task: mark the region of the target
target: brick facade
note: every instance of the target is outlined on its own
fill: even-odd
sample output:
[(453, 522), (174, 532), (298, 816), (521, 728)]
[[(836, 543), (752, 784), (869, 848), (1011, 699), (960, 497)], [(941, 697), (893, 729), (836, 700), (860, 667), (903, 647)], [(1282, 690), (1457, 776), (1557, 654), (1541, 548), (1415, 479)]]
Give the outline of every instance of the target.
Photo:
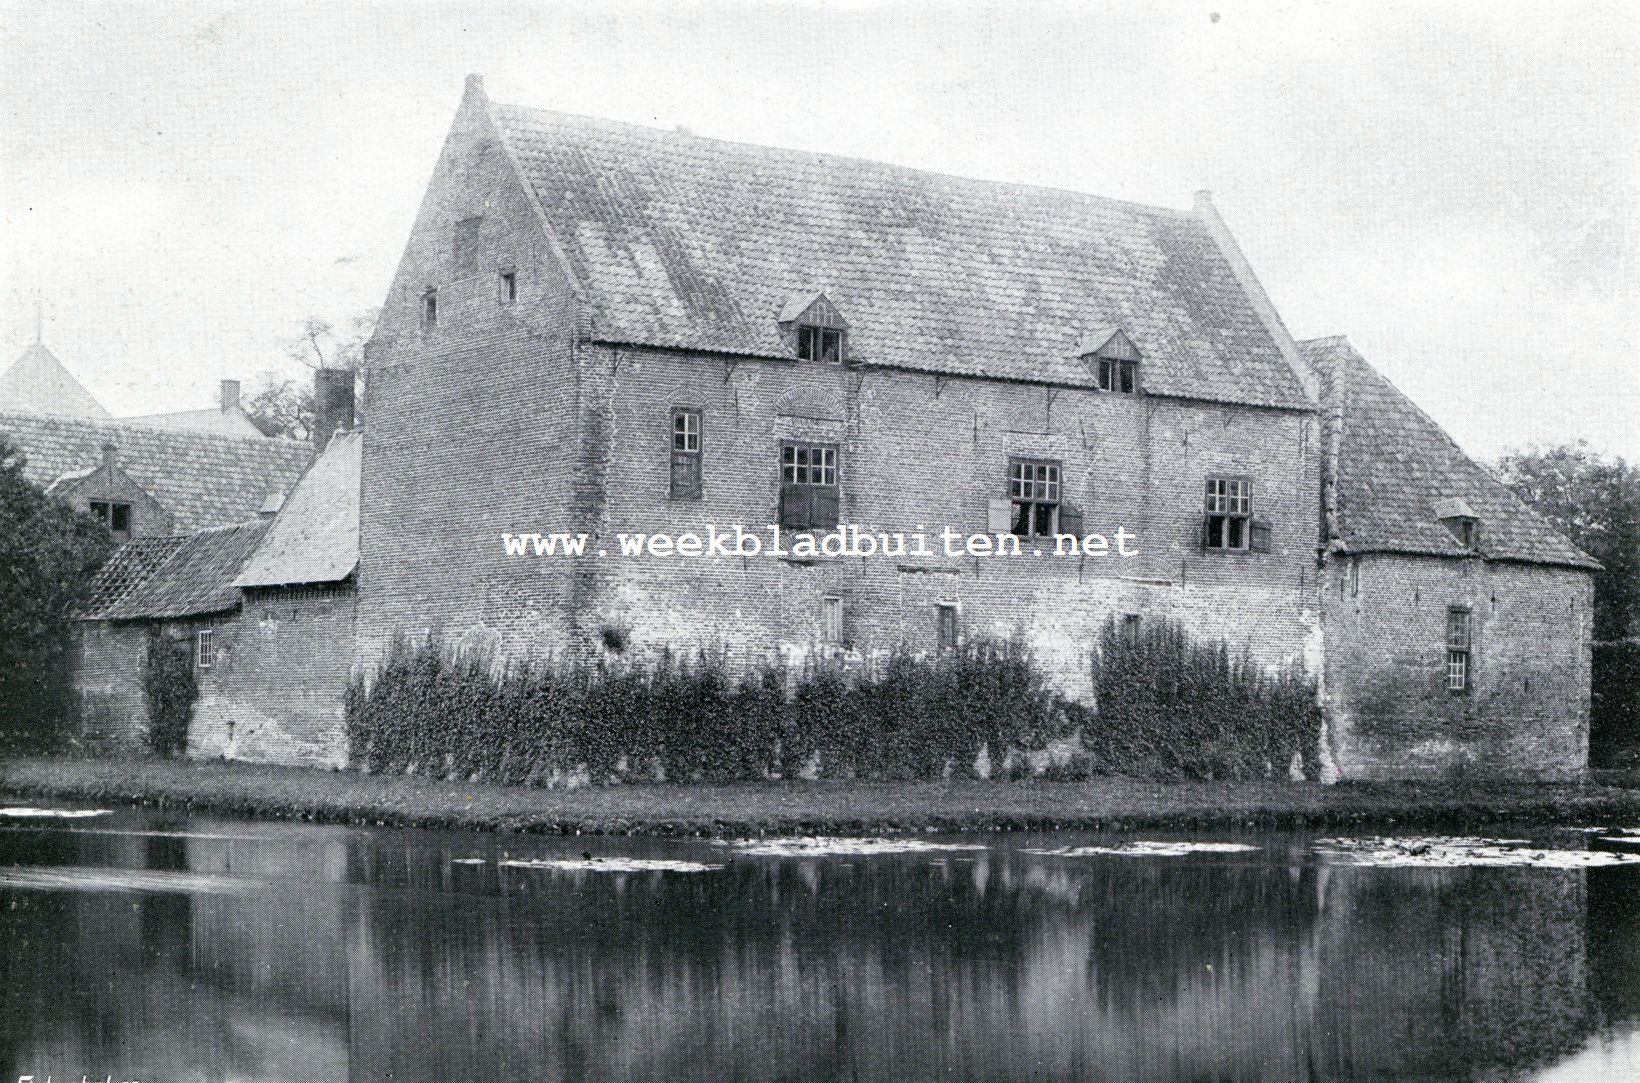
[[(1324, 692), (1328, 721), (1327, 745), (1342, 778), (1374, 778), (1445, 775), (1453, 772), (1558, 778), (1581, 775), (1587, 762), (1592, 583), (1587, 572), (1573, 568), (1385, 553), (1330, 557), (1322, 581), (1326, 649)], [(1447, 621), (1454, 607), (1469, 614), (1471, 635), (1467, 690), (1458, 692), (1447, 689)]]
[(356, 597), (351, 586), (246, 591), (242, 610), (217, 625), (215, 661), (208, 671), (198, 671), (200, 692), (189, 729), (188, 756), (328, 767), (344, 766), (347, 753), (342, 711), (344, 694), (351, 670)]

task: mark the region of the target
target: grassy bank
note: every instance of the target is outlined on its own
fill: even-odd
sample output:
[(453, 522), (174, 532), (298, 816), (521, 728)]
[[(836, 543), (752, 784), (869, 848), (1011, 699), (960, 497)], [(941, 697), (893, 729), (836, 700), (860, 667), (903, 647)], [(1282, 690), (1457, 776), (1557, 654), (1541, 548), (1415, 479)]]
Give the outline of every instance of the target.
[(35, 758), (0, 762), (0, 793), (319, 821), (504, 831), (723, 835), (1106, 828), (1196, 828), (1240, 825), (1456, 828), (1504, 822), (1572, 823), (1611, 820), (1640, 824), (1640, 790), (1614, 787), (1463, 782), (1317, 785), (1280, 782), (1151, 782), (1118, 778), (1063, 783), (960, 780), (886, 783), (849, 781), (615, 786), (568, 791), (452, 783), (416, 777), (363, 775), (235, 764), (136, 759)]

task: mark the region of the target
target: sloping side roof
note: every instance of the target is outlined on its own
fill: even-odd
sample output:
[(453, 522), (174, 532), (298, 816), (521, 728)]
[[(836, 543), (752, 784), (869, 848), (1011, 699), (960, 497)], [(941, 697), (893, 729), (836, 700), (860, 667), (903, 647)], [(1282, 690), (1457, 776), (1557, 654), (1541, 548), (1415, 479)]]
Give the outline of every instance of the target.
[(1599, 565), (1563, 537), (1543, 518), (1466, 455), (1439, 426), (1373, 368), (1343, 337), (1300, 342), (1305, 358), (1326, 376), (1331, 389), (1327, 406), (1341, 406), (1342, 430), (1337, 464), (1337, 539), (1351, 552), (1385, 551), (1460, 556), (1469, 553), (1438, 520), (1442, 501), (1461, 499), (1480, 521), (1478, 552), (1490, 558), (1595, 568)]
[[(238, 607), (241, 595), (232, 583), (242, 565), (263, 536), (269, 524), (259, 521), (198, 532), (186, 537), (166, 540), (176, 543), (169, 556), (116, 599), (96, 609), (88, 609), (80, 615), (92, 619), (115, 620), (176, 618), (222, 612)], [(125, 547), (113, 559), (120, 559)]]
[(95, 418), (108, 418), (108, 412), (42, 343), (34, 343), (0, 376), (0, 411), (27, 412)]
[(116, 443), (118, 465), (175, 516), (175, 529), (187, 532), (254, 519), (270, 491), (289, 491), (313, 456), (311, 445), (294, 441), (159, 429), (120, 422), (0, 412), (0, 433), (8, 435), (26, 456), (25, 477), (45, 487), (62, 476), (100, 463), (104, 442)]
[(1093, 327), (1120, 326), (1146, 357), (1146, 391), (1202, 399), (1290, 407), (1309, 406), (1301, 386), (1203, 223), (1192, 213), (1137, 205), (1067, 191), (952, 177), (873, 162), (734, 143), (496, 103), (490, 115), (518, 161), (590, 306), (593, 334), (599, 340), (768, 357), (791, 357), (775, 326), (785, 302), (806, 290), (824, 290), (851, 327), (851, 351), (870, 363), (936, 372), (1087, 386), (1094, 380), (1076, 354), (1081, 333)]
[(203, 432), (249, 437), (266, 438), (266, 436), (240, 407), (234, 406), (228, 409), (212, 408), (119, 418), (122, 423), (154, 428)]
[(271, 524), (264, 539), (238, 575), (234, 585), (245, 587), (337, 582), (352, 574), (358, 561), (360, 477), (362, 432), (347, 432), (334, 435), (322, 456), (306, 472)]
[(151, 577), (156, 570), (172, 557), (186, 540), (182, 537), (162, 536), (134, 539), (120, 546), (102, 566), (89, 589), (87, 598), (76, 615), (91, 619), (118, 604)]

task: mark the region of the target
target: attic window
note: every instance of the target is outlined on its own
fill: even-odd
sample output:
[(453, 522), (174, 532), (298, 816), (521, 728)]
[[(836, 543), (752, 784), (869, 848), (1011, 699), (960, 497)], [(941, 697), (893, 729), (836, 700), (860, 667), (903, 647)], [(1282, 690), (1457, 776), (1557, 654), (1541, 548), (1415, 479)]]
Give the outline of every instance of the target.
[(798, 327), (798, 357), (803, 360), (836, 363), (841, 360), (842, 354), (843, 332), (840, 330), (809, 325)]
[(429, 333), (436, 329), (438, 316), (437, 289), (428, 289), (423, 294), (421, 300), (421, 328), (424, 333)]
[(1139, 367), (1141, 356), (1133, 341), (1120, 328), (1104, 327), (1083, 335), (1079, 344), (1079, 354), (1103, 391), (1133, 395), (1140, 390)]
[(795, 296), (782, 309), (778, 322), (783, 333), (794, 337), (797, 357), (801, 360), (840, 363), (845, 359), (848, 325), (837, 309), (822, 292)]
[(1460, 498), (1449, 498), (1439, 501), (1435, 506), (1435, 514), (1438, 521), (1449, 531), (1457, 542), (1466, 549), (1473, 549), (1478, 545), (1479, 520), (1466, 501)]
[(513, 304), (517, 299), (517, 276), (515, 271), (509, 270), (502, 270), (498, 276), (498, 301), (502, 304)]
[(90, 511), (92, 516), (100, 521), (115, 536), (123, 539), (129, 537), (131, 504), (122, 502), (90, 501)]

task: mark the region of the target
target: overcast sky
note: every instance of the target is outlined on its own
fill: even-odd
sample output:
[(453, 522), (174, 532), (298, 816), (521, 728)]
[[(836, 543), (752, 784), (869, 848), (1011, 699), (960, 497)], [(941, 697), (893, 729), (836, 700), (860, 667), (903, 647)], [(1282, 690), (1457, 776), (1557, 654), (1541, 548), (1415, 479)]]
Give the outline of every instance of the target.
[(1584, 437), (1599, 450), (1640, 458), (1640, 3), (1009, 3), (1004, 5), (899, 3), (286, 3), (116, 4), (0, 0), (0, 203), (0, 366), (33, 342), (36, 298), (43, 300), (45, 342), (116, 415), (207, 406), (221, 377), (251, 378), (276, 365), (306, 316), (340, 319), (380, 304), (467, 72), (483, 72), (491, 98), (753, 142), (848, 154), (972, 176), (1045, 184), (1182, 209), (1207, 187), (1295, 336), (1344, 335), (1473, 454)]

